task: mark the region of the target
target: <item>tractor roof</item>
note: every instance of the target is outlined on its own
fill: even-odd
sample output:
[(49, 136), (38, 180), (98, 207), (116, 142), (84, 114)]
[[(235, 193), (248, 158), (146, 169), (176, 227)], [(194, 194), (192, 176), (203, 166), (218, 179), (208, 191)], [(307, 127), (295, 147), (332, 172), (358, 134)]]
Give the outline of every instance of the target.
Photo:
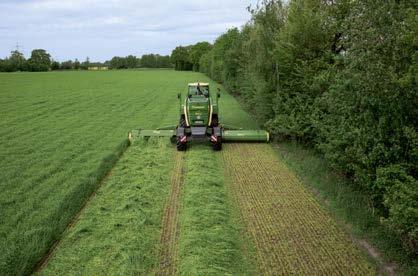
[(188, 86), (196, 86), (200, 85), (201, 86), (209, 86), (209, 83), (199, 83), (195, 82), (197, 83), (189, 83)]

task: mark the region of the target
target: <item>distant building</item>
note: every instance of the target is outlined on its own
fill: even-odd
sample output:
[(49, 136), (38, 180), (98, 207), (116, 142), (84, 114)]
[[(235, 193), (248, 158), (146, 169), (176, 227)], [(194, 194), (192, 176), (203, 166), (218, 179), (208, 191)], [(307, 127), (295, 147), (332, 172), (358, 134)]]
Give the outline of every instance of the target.
[(96, 66), (92, 67), (88, 67), (88, 70), (96, 70), (94, 71), (108, 70), (108, 67), (106, 66)]

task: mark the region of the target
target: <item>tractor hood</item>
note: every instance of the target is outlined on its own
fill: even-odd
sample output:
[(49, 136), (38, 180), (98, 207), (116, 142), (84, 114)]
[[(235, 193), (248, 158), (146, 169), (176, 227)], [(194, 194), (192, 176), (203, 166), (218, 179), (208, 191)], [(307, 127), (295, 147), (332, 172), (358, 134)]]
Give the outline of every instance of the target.
[(205, 126), (208, 124), (210, 104), (209, 98), (202, 97), (196, 98), (192, 97), (187, 100), (188, 114), (188, 119), (190, 126)]

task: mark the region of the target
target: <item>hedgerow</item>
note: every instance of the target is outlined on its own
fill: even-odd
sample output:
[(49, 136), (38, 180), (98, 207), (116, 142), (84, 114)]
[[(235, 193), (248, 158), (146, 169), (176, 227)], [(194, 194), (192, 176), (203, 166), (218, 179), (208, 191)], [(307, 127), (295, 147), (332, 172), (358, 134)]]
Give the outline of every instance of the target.
[(201, 56), (199, 70), (221, 82), (249, 108), (258, 120), (278, 138), (296, 140), (312, 147), (324, 155), (332, 167), (352, 179), (351, 183), (369, 195), (384, 224), (395, 230), (403, 241), (406, 251), (413, 255), (417, 253), (418, 210), (417, 201), (418, 190), (417, 179), (418, 150), (417, 145), (418, 94), (416, 84), (418, 54), (417, 50), (416, 5), (415, 1), (359, 1), (292, 0), (287, 5), (277, 0), (265, 0), (255, 8), (249, 8), (253, 18), (240, 29), (231, 29), (216, 39), (212, 49)]

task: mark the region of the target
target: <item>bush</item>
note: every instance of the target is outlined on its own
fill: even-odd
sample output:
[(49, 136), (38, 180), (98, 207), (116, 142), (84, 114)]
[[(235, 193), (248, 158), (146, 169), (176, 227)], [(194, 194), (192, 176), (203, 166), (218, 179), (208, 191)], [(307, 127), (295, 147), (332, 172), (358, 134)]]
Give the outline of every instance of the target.
[(404, 239), (406, 247), (414, 251), (418, 249), (418, 182), (413, 176), (409, 174), (407, 168), (403, 165), (392, 165), (377, 169), (376, 188), (382, 192), (383, 196), (383, 204), (387, 211), (387, 215), (381, 219), (382, 221), (406, 238)]

